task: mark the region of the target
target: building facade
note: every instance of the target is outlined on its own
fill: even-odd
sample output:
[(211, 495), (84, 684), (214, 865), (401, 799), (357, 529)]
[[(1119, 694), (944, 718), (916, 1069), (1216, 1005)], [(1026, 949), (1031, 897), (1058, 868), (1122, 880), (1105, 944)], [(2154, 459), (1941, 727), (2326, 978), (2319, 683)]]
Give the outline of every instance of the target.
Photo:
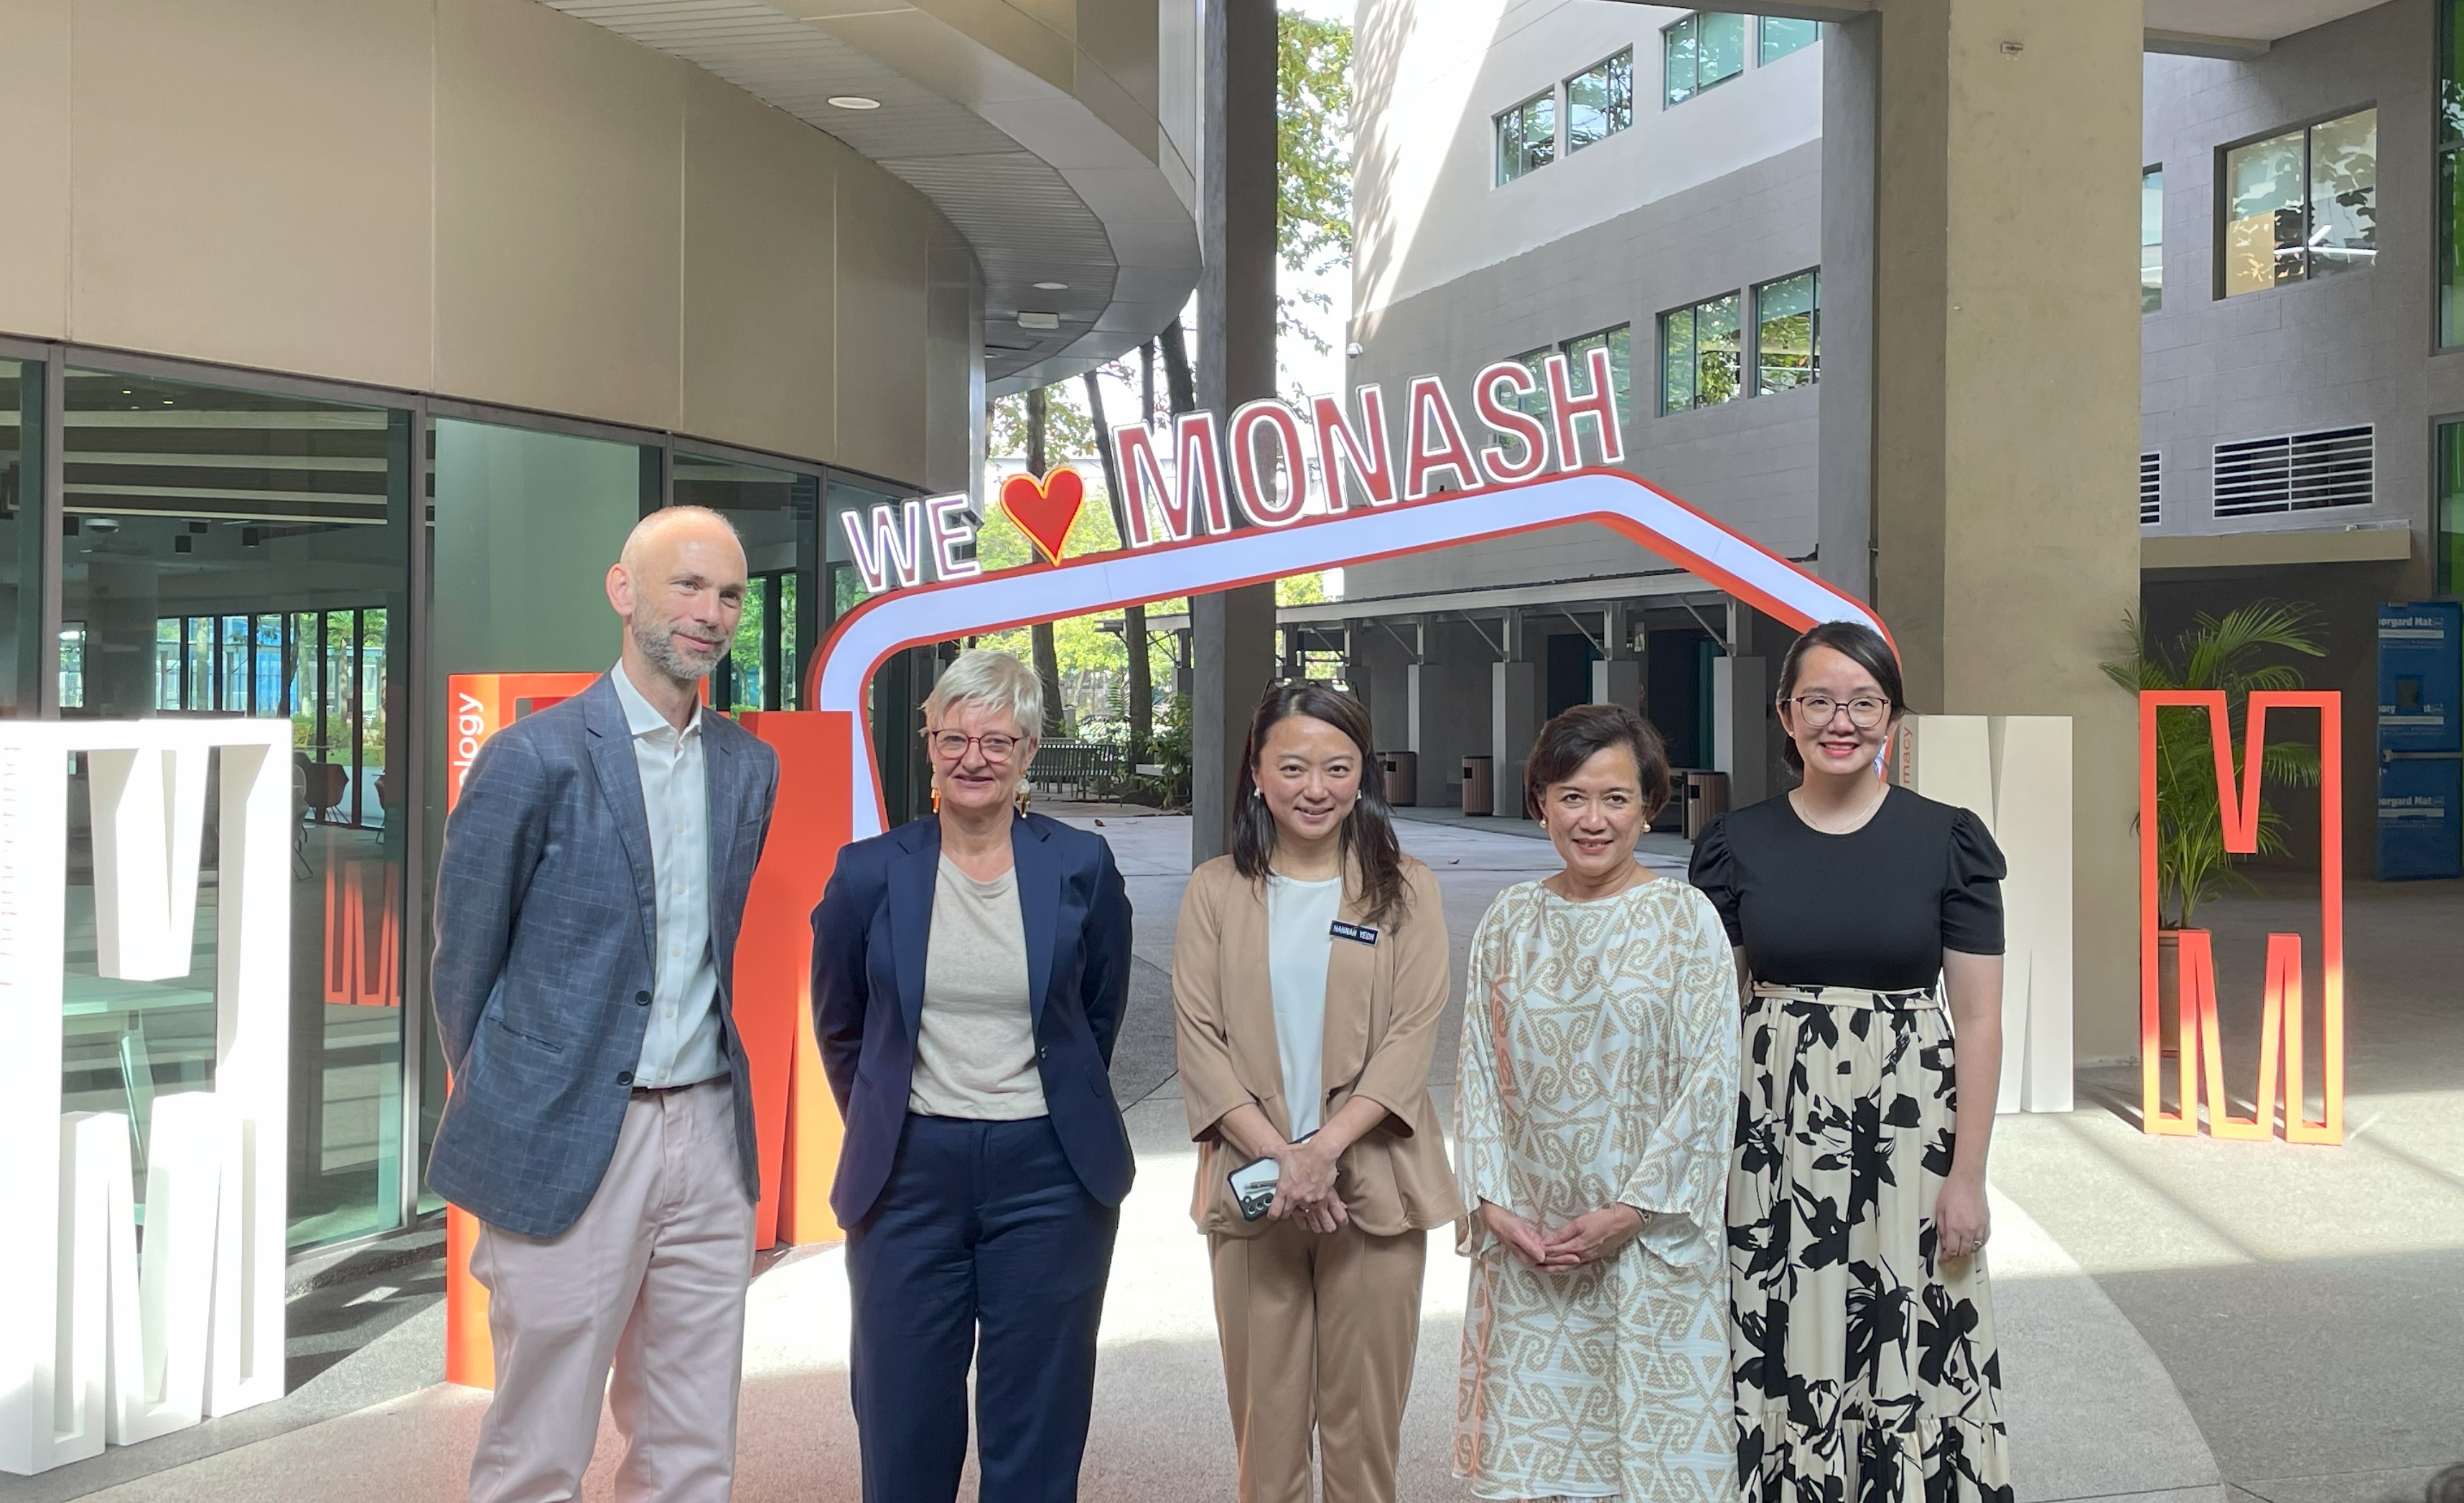
[[(1992, 282), (1985, 239), (1903, 223), (1932, 172), (1980, 197), (2039, 249), (2060, 243), (2080, 208), (2043, 154), (2065, 148), (2043, 131), (1989, 161), (1882, 150), (1941, 60), (1924, 54), (1947, 25), (1950, 73), (2052, 53), (2092, 18), (1849, 0), (1741, 14), (1567, 0), (1367, 1), (1359, 10), (1360, 100), (1352, 383), (1388, 388), (1427, 370), (1463, 388), (1489, 362), (1609, 344), (1621, 376), (1625, 467), (1895, 615), (1890, 580), (1931, 575), (1921, 635), (1940, 636), (1939, 612), (1992, 608), (1958, 562), (1964, 550), (2045, 550), (2029, 567), (2061, 569), (2062, 537), (1995, 536), (1892, 495), (1914, 478), (1950, 493), (1991, 481), (1992, 456), (1900, 453), (1910, 389), (1957, 406), (1963, 381), (1991, 381), (1994, 359), (2042, 361), (2092, 343), (2054, 304), (1963, 310), (1960, 281)], [(2313, 606), (2326, 652), (2309, 681), (2344, 691), (2345, 850), (2355, 874), (2373, 870), (2377, 605), (2453, 592), (2464, 474), (2464, 295), (2457, 292), (2459, 94), (2451, 0), (2325, 0), (2249, 13), (2151, 2), (2136, 87), (2144, 139), (2138, 614), (2161, 641), (2211, 613), (2270, 596)], [(1630, 543), (1571, 528), (1476, 554), (1353, 567), (1341, 602), (1283, 611), (1294, 644), (1347, 655), (1397, 748), (1418, 751), (1420, 802), (1461, 803), (1465, 757), (1490, 756), (1497, 788), (1519, 785), (1512, 761), (1546, 715), (1594, 696), (1637, 702), (1662, 727), (1677, 763), (1725, 771), (1740, 803), (1782, 788), (1769, 682), (1787, 633)], [(2082, 774), (2111, 785), (2081, 803), (2082, 949), (2127, 954), (2126, 907), (2088, 914), (2126, 877), (2127, 712), (2088, 684), (2065, 691), (2080, 717)], [(1948, 679), (1928, 708), (2049, 713), (1993, 686), (2045, 672), (2079, 684), (2125, 651), (2125, 594), (2025, 651)], [(2068, 476), (2043, 485), (2104, 533), (2126, 524), (2127, 480), (2118, 470), (2087, 498)], [(2081, 1001), (2083, 1060), (2129, 1053), (2136, 1014)], [(1910, 245), (1949, 259), (1935, 282), (1884, 260)], [(2129, 968), (2082, 961), (2082, 985), (2127, 996)], [(2087, 235), (2073, 280), (2126, 276)], [(2009, 388), (2064, 401), (2043, 370), (2007, 372)], [(2060, 267), (2058, 256), (2006, 277), (2015, 298)], [(1983, 108), (1970, 140), (2013, 123)]]
[[(0, 714), (41, 718), (285, 717), (293, 724), (291, 1245), (298, 1249), (395, 1228), (423, 1209), (420, 1159), (447, 1085), (424, 1007), (428, 904), (454, 752), (453, 674), (605, 669), (619, 645), (602, 580), (627, 531), (649, 509), (692, 501), (726, 511), (743, 533), (755, 580), (735, 652), (711, 686), (717, 709), (796, 708), (805, 651), (860, 594), (840, 514), (977, 482), (986, 394), (1077, 372), (1173, 318), (1197, 279), (1198, 59), (1190, 18), (1155, 0), (909, 6), (843, 17), (730, 4), (601, 5), (579, 0), (262, 0), (207, 8), (136, 0), (35, 0), (0, 11), (0, 124), (13, 147), (11, 231), (0, 247)], [(177, 983), (110, 983), (96, 974), (92, 844), (81, 768), (72, 778), (65, 1101), (130, 1115), (141, 1177), (156, 1102), (213, 1083), (216, 855), (208, 838), (193, 971)]]

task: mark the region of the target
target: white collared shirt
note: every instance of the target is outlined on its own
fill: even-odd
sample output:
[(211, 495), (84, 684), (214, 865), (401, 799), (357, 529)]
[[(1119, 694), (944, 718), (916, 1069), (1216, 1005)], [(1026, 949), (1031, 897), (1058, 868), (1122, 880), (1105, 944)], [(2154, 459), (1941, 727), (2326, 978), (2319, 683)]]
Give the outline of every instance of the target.
[(655, 984), (634, 1084), (645, 1087), (676, 1087), (726, 1073), (719, 1020), (714, 1006), (718, 983), (712, 952), (710, 829), (702, 708), (696, 704), (692, 718), (680, 733), (632, 684), (620, 661), (611, 675), (631, 735), (651, 846), (656, 921)]

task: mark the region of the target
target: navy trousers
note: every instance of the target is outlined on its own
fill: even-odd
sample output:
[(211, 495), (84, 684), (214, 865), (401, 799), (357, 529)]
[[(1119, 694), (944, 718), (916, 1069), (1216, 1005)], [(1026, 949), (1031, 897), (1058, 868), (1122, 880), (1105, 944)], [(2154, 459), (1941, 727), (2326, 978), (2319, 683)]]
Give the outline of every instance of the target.
[(1073, 1503), (1091, 1407), (1098, 1328), (1118, 1217), (1083, 1189), (1047, 1118), (980, 1121), (910, 1115), (891, 1172), (873, 1210), (849, 1233), (847, 1256), (853, 1308), (850, 1391), (859, 1436), (865, 1503), (945, 1503), (957, 1493), (968, 1438), (966, 1373), (975, 1362), (980, 1503)]

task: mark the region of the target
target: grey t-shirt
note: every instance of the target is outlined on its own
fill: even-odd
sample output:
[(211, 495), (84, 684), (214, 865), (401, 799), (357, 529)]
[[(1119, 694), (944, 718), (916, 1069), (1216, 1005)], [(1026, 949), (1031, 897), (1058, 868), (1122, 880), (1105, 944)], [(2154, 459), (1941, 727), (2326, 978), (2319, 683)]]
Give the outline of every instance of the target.
[(988, 882), (974, 880), (945, 855), (939, 862), (931, 925), (919, 1028), (911, 1081), (910, 1111), (929, 1116), (987, 1120), (1017, 1120), (1045, 1116), (1047, 1109), (1037, 1066), (1023, 921), (1014, 870)]

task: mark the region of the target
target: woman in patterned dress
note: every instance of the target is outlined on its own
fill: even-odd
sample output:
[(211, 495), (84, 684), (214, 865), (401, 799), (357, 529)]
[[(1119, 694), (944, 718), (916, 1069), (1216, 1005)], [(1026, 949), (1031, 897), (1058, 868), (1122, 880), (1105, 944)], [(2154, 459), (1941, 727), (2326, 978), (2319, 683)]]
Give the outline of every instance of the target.
[(1727, 1221), (1732, 1284), (1739, 1470), (1747, 1503), (2009, 1503), (2012, 1493), (1984, 1247), (1989, 1235), (1985, 1164), (1999, 1080), (2003, 857), (1974, 815), (1884, 784), (1875, 768), (1904, 706), (1894, 652), (1871, 628), (1834, 622), (1806, 632), (1784, 659), (1777, 702), (1799, 788), (1715, 821), (1697, 845), (1691, 877), (1717, 907), (1752, 980)]
[(1658, 735), (1631, 709), (1585, 705), (1551, 720), (1532, 751), (1526, 781), (1565, 868), (1552, 877), (1509, 888), (1490, 905), (1472, 944), (1457, 1091), (1458, 1178), (1466, 1207), (1459, 1247), (1471, 1260), (1453, 1469), (1485, 1499), (1626, 1499), (1633, 1503), (1734, 1503), (1735, 1480), (1723, 1208), (1737, 1075), (1736, 979), (1717, 913), (1686, 883), (1656, 878), (1633, 859), (1637, 839), (1671, 793), (1670, 772)]

